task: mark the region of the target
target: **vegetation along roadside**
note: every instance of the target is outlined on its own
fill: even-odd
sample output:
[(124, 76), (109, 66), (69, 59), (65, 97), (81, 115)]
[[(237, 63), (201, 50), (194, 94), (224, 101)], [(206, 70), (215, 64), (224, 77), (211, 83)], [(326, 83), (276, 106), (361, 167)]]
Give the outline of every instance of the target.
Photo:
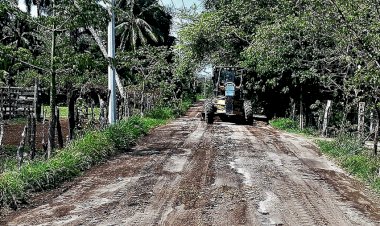
[(191, 106), (191, 101), (187, 100), (181, 102), (176, 110), (166, 107), (159, 107), (147, 113), (145, 117), (134, 116), (110, 126), (102, 130), (88, 132), (81, 138), (74, 141), (69, 145), (63, 149), (59, 151), (51, 158), (46, 161), (41, 159), (23, 165), (19, 171), (16, 166), (9, 170), (5, 170), (0, 176), (0, 207), (9, 206), (16, 209), (19, 204), (28, 199), (28, 195), (32, 192), (40, 191), (53, 188), (58, 186), (63, 182), (71, 179), (79, 175), (84, 171), (92, 166), (120, 153), (127, 151), (131, 145), (134, 145), (138, 138), (148, 133), (151, 129), (164, 124), (174, 117), (184, 113)]

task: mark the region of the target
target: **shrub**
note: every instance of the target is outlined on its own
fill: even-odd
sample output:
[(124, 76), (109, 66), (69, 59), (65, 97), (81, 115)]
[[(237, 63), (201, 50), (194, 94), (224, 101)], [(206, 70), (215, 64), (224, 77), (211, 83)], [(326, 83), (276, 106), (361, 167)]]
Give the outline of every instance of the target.
[(172, 118), (174, 114), (172, 109), (167, 107), (160, 107), (148, 112), (146, 116), (151, 118), (160, 119), (168, 119)]
[(270, 121), (270, 125), (277, 129), (286, 131), (286, 132), (303, 134), (306, 135), (315, 135), (316, 133), (316, 131), (312, 128), (307, 127), (302, 130), (298, 128), (298, 123), (295, 121), (291, 119), (287, 118), (277, 118), (275, 119)]
[(294, 130), (298, 128), (298, 126), (296, 122), (288, 118), (276, 118), (278, 119), (271, 120), (270, 123), (272, 126), (278, 129), (287, 131), (288, 130)]

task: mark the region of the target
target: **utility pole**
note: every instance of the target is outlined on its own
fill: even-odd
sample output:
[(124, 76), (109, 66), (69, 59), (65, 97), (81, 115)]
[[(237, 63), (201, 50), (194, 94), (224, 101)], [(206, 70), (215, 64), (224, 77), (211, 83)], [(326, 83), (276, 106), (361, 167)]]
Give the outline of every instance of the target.
[(115, 14), (114, 10), (115, 4), (115, 0), (111, 0), (110, 10), (111, 14), (111, 20), (109, 21), (108, 28), (108, 56), (109, 60), (108, 73), (108, 89), (110, 92), (109, 106), (109, 110), (108, 119), (110, 124), (114, 124), (116, 121), (116, 91), (115, 82), (116, 84), (115, 75), (115, 68), (114, 64), (115, 56)]

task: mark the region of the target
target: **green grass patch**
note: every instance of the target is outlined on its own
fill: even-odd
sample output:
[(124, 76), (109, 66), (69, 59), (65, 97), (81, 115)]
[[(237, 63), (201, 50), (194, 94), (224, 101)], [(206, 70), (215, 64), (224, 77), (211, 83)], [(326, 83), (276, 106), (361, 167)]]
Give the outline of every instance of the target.
[(197, 95), (196, 93), (196, 101), (201, 101), (199, 100), (207, 99), (207, 97), (205, 94), (204, 96), (202, 92), (202, 94), (198, 93)]
[(0, 152), (0, 174), (5, 171), (13, 170), (17, 169), (17, 159), (16, 161), (17, 147), (15, 146), (11, 146), (5, 145)]
[(168, 109), (161, 109), (150, 112), (149, 117), (132, 117), (127, 120), (124, 120), (101, 131), (94, 131), (86, 133), (82, 138), (75, 141), (65, 148), (57, 152), (53, 157), (46, 161), (40, 160), (28, 162), (22, 166), (21, 170), (14, 168), (10, 170), (5, 170), (0, 176), (0, 205), (5, 205), (16, 206), (21, 202), (27, 198), (29, 192), (38, 191), (53, 188), (57, 186), (64, 181), (69, 180), (79, 175), (85, 170), (96, 164), (105, 160), (112, 156), (125, 151), (129, 149), (131, 145), (134, 145), (138, 138), (146, 133), (151, 129), (167, 122), (168, 119), (173, 118), (173, 112)]
[(174, 112), (171, 108), (165, 107), (162, 107), (154, 109), (146, 114), (147, 117), (159, 119), (169, 119), (173, 117), (174, 117)]
[[(60, 114), (60, 118), (68, 118), (68, 107), (60, 106), (59, 109)], [(44, 106), (43, 108), (45, 112), (45, 117), (48, 118), (49, 118), (51, 114), (50, 107), (51, 106)], [(100, 108), (96, 107), (94, 109), (94, 116), (95, 118), (99, 118), (100, 112)], [(89, 107), (88, 111), (90, 111), (87, 113), (91, 113), (91, 109)]]
[(377, 192), (380, 192), (380, 178), (378, 174), (378, 170), (380, 169), (380, 159), (371, 155), (371, 151), (363, 146), (360, 141), (355, 138), (347, 136), (341, 136), (332, 141), (325, 141), (323, 140), (317, 141), (318, 147), (319, 145), (321, 151), (329, 156), (334, 158), (337, 162), (351, 174), (356, 176), (372, 186)]
[(314, 129), (310, 128), (306, 128), (302, 129), (302, 130), (298, 128), (298, 124), (297, 122), (292, 120), (293, 119), (285, 118), (277, 118), (269, 121), (270, 125), (277, 129), (285, 131), (290, 133), (294, 133), (301, 134), (309, 136), (316, 135), (317, 133)]

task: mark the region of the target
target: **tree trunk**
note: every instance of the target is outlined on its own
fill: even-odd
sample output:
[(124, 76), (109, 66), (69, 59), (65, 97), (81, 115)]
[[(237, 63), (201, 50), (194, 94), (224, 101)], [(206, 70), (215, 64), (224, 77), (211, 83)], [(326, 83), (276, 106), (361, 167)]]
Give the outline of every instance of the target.
[(363, 138), (364, 134), (364, 122), (365, 106), (365, 102), (359, 102), (358, 117), (358, 138), (361, 139)]
[(58, 144), (60, 149), (62, 149), (64, 145), (63, 136), (61, 126), (60, 119), (59, 121), (60, 115), (59, 109), (60, 108), (56, 107), (56, 111), (55, 112), (57, 120), (57, 124), (56, 129), (57, 127)]
[(75, 136), (75, 103), (78, 96), (76, 91), (70, 91), (69, 93), (67, 102), (68, 106), (68, 112), (69, 134), (68, 136), (69, 140), (73, 140)]
[(304, 115), (303, 102), (303, 98), (302, 91), (301, 89), (300, 98), (300, 105), (299, 120), (299, 129), (303, 130), (304, 128)]
[(129, 94), (127, 91), (126, 96), (125, 103), (124, 103), (125, 105), (124, 106), (125, 116), (127, 119), (130, 115), (129, 106)]
[(140, 106), (140, 112), (141, 118), (144, 114), (144, 97), (145, 87), (145, 83), (143, 80), (142, 85), (141, 95)]
[[(93, 27), (89, 27), (89, 30), (92, 35), (94, 38), (102, 53), (105, 58), (108, 59), (108, 55), (107, 50), (103, 44), (103, 42), (100, 37), (96, 31)], [(116, 84), (117, 86), (121, 96), (124, 97), (125, 97), (125, 93), (126, 93), (123, 87), (122, 83), (118, 74), (116, 70), (115, 71), (115, 78)]]
[(327, 136), (327, 132), (328, 120), (329, 114), (331, 107), (332, 100), (328, 100), (326, 106), (324, 114), (323, 122), (322, 131), (322, 136)]
[(94, 113), (94, 106), (95, 104), (93, 99), (91, 99), (91, 118), (90, 119), (91, 123), (93, 123), (95, 118)]
[(296, 104), (293, 98), (291, 98), (290, 101), (291, 109), (290, 118), (294, 121), (295, 121), (296, 111)]
[[(51, 53), (51, 71), (50, 92), (50, 119), (48, 143), (48, 153), (47, 158), (50, 158), (53, 151), (55, 147), (55, 137), (56, 117), (55, 113), (56, 103), (56, 75), (54, 57), (55, 57), (56, 39), (56, 26), (53, 22), (52, 32)], [(54, 0), (50, 3), (52, 4), (53, 11), (53, 18), (55, 17), (54, 2)]]
[(42, 141), (41, 141), (44, 153), (45, 153), (45, 159), (48, 159), (48, 145), (45, 138), (45, 130), (46, 116), (46, 112), (43, 106), (42, 107), (43, 114), (42, 121)]
[[(95, 27), (89, 26), (88, 28), (95, 41), (100, 49), (105, 59), (106, 58), (108, 61), (108, 55), (106, 47), (102, 44), (104, 43), (100, 36), (94, 28)], [(121, 97), (125, 97), (125, 92), (119, 76), (115, 69), (115, 76), (116, 84), (120, 93)], [(81, 10), (80, 6), (78, 5), (76, 1), (74, 1), (74, 4), (77, 9)]]
[(136, 101), (137, 103), (136, 98), (136, 91), (134, 91), (133, 94), (134, 94), (133, 99), (133, 109), (136, 109)]

